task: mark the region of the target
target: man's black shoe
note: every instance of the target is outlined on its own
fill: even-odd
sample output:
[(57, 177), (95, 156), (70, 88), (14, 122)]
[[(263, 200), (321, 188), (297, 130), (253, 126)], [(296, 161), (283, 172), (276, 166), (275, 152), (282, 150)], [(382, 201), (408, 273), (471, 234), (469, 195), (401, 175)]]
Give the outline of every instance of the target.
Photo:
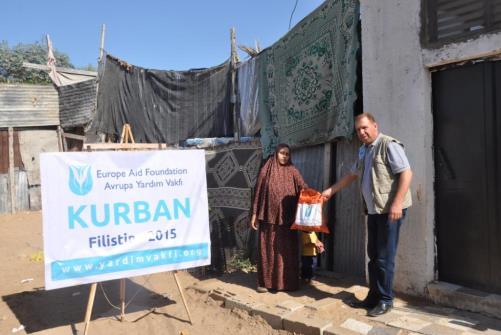
[(368, 299), (365, 299), (361, 301), (359, 300), (352, 300), (348, 302), (348, 305), (353, 308), (358, 308), (371, 309), (378, 305), (378, 303)]
[(391, 303), (379, 302), (375, 307), (368, 312), (368, 316), (372, 317), (376, 317), (384, 314), (389, 312), (392, 308), (393, 307)]

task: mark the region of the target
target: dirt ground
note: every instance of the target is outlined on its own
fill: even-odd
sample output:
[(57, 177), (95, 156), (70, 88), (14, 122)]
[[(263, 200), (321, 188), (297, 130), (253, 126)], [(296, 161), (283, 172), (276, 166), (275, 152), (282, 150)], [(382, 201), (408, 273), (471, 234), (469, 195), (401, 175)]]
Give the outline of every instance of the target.
[[(2, 298), (0, 304), (0, 334), (83, 334), (84, 326), (83, 322), (88, 299), (90, 284), (48, 291), (44, 289), (42, 221), (40, 212), (26, 212), (13, 215), (0, 215), (0, 269), (1, 277), (0, 294)], [(194, 290), (186, 289), (185, 294), (194, 324), (190, 324), (172, 273), (163, 273), (127, 279), (126, 284), (126, 319), (123, 323), (118, 320), (119, 311), (115, 308), (119, 303), (119, 281), (109, 281), (98, 285), (89, 332), (93, 335), (104, 334), (181, 334), (186, 335), (209, 334), (289, 334), (288, 332), (273, 329), (262, 319), (237, 310), (232, 311), (221, 307), (221, 302), (215, 300)], [(255, 275), (241, 273), (222, 278), (234, 283), (231, 289), (244, 294), (253, 294), (256, 280)], [(180, 272), (179, 277), (183, 288), (208, 278), (185, 272)], [(270, 299), (282, 299), (278, 296)]]

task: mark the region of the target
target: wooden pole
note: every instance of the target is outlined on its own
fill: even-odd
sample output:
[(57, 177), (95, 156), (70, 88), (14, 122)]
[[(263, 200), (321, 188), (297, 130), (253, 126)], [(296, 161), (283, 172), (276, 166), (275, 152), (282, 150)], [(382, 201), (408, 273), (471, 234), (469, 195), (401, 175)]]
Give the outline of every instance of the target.
[(93, 283), (90, 290), (87, 308), (86, 310), (85, 321), (84, 335), (87, 335), (88, 333), (92, 311), (94, 301), (96, 292), (97, 284), (98, 283)]
[(60, 126), (59, 127), (58, 125), (57, 130), (58, 146), (59, 152), (63, 152), (64, 151), (63, 148), (62, 139), (63, 135), (62, 134), (62, 130)]
[(124, 278), (120, 279), (120, 293), (121, 311), (120, 320), (123, 322), (125, 319), (125, 296), (126, 282)]
[(98, 62), (101, 63), (104, 52), (104, 44), (106, 27), (105, 24), (102, 24), (101, 30), (100, 41), (100, 45)]
[(240, 137), (239, 120), (237, 116), (236, 107), (237, 100), (236, 97), (236, 74), (238, 58), (236, 43), (236, 35), (235, 28), (231, 28), (230, 32), (231, 48), (231, 67), (230, 65), (231, 71), (231, 97), (230, 97), (232, 112), (234, 128), (234, 141), (240, 141)]
[[(98, 103), (98, 95), (100, 83), (100, 79), (101, 79), (99, 75), (103, 60), (102, 59), (104, 54), (104, 50), (105, 32), (106, 28), (105, 24), (102, 24), (100, 38), (100, 43), (98, 60), (96, 78), (96, 89), (95, 98), (96, 96), (95, 102), (94, 109), (97, 113)], [(98, 134), (101, 141), (102, 142), (104, 142), (107, 135), (103, 134)], [(87, 130), (89, 129), (85, 129), (85, 133)], [(85, 141), (84, 139), (84, 143), (85, 145)]]
[(15, 213), (16, 209), (16, 194), (15, 175), (14, 152), (14, 131), (12, 127), (8, 127), (8, 133), (9, 141), (8, 139), (9, 147), (9, 188), (11, 204), (11, 213)]
[(182, 289), (181, 285), (177, 276), (177, 270), (174, 270), (172, 273), (175, 280), (181, 296), (183, 303), (189, 319), (190, 324), (194, 325), (193, 324), (190, 312)]

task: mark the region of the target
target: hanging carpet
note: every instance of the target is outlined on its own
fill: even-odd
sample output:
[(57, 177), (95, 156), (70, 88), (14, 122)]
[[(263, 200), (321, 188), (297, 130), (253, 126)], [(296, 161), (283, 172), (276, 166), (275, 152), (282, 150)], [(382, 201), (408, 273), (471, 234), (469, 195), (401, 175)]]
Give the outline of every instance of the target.
[(357, 52), (359, 45), (357, 30), (359, 18), (358, 0), (329, 0), (300, 22), (281, 39), (258, 55), (259, 86), (261, 129), (261, 141), (265, 158), (272, 153), (277, 143), (284, 142), (294, 147), (298, 147), (328, 142), (338, 137), (350, 137), (353, 131), (353, 107), (356, 96), (355, 88), (357, 60)]

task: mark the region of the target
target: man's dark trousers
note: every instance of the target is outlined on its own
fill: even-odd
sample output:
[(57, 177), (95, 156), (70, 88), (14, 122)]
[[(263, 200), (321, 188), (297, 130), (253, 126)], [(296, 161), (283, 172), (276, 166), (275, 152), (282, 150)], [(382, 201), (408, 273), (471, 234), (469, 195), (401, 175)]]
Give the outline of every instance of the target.
[(390, 222), (388, 218), (388, 214), (369, 214), (367, 222), (368, 228), (368, 236), (367, 251), (369, 259), (368, 269), (369, 275), (369, 289), (368, 300), (375, 303), (380, 301), (386, 303), (392, 304), (393, 298), (393, 291), (392, 291), (396, 253), (399, 237), (399, 230), (405, 216), (406, 210), (404, 209), (402, 218), (396, 221)]

